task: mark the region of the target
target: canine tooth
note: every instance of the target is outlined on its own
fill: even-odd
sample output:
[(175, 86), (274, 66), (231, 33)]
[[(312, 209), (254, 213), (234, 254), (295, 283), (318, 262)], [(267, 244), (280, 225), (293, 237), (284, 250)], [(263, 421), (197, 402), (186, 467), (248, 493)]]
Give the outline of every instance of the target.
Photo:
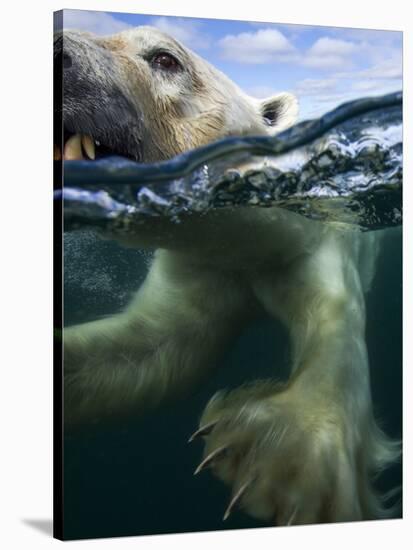
[(234, 507), (240, 500), (242, 498), (246, 491), (252, 483), (252, 480), (248, 480), (248, 481), (244, 483), (231, 500), (227, 508), (223, 517), (223, 521), (224, 521), (228, 518), (232, 511)]
[(227, 446), (221, 446), (209, 454), (199, 465), (196, 469), (194, 473), (194, 475), (196, 475), (202, 471), (204, 469), (215, 459), (224, 455), (228, 448)]
[(60, 148), (56, 145), (54, 145), (54, 160), (61, 160), (62, 157), (61, 154)]
[(81, 140), (83, 148), (86, 154), (89, 158), (89, 159), (94, 160), (95, 158), (95, 144), (93, 139), (88, 135), (82, 135), (82, 140)]
[(202, 436), (209, 435), (215, 426), (217, 425), (218, 421), (214, 421), (201, 427), (196, 431), (192, 434), (188, 441), (188, 443), (192, 442), (193, 441), (197, 438)]
[(68, 139), (65, 145), (64, 150), (64, 160), (83, 160), (84, 158), (82, 152), (81, 142), (81, 138), (80, 134), (75, 134)]

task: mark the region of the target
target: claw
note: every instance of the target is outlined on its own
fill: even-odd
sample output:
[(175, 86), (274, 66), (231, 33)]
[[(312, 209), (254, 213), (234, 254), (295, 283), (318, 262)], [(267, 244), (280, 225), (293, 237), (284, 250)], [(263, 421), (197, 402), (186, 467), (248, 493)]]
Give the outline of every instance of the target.
[(298, 504), (294, 509), (289, 519), (286, 524), (286, 526), (290, 526), (293, 520), (294, 520), (298, 510)]
[(194, 475), (196, 475), (208, 466), (214, 459), (219, 457), (225, 454), (228, 448), (227, 446), (221, 446), (209, 454), (199, 465), (196, 469), (194, 473)]
[(218, 422), (219, 421), (214, 421), (201, 427), (196, 431), (192, 434), (188, 441), (188, 443), (192, 442), (193, 441), (197, 438), (205, 435), (209, 435)]
[(240, 500), (242, 498), (246, 491), (252, 483), (253, 479), (251, 479), (244, 483), (231, 500), (227, 508), (223, 517), (223, 521), (224, 521), (228, 518), (232, 511), (234, 507)]

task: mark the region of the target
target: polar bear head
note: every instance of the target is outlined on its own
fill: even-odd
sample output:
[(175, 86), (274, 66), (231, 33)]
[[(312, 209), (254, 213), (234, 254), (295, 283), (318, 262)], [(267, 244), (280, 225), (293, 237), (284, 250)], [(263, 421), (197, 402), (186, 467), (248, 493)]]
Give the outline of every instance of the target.
[(232, 81), (206, 61), (171, 37), (155, 28), (142, 26), (106, 38), (78, 31), (66, 32), (55, 40), (55, 61), (63, 73), (63, 120), (65, 131), (64, 159), (95, 158), (95, 154), (119, 154), (141, 162), (152, 162), (167, 159), (186, 150), (201, 146), (220, 138), (230, 136), (274, 134), (286, 128), (296, 121), (298, 107), (295, 97), (287, 93), (282, 93), (263, 100), (258, 100), (247, 95)]

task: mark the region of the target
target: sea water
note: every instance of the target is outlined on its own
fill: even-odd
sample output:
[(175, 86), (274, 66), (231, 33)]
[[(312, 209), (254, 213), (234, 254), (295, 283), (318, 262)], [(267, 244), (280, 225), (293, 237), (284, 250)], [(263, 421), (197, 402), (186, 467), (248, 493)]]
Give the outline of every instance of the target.
[[(146, 277), (152, 258), (152, 251), (125, 248), (107, 236), (127, 232), (150, 216), (168, 216), (176, 221), (189, 212), (201, 212), (229, 206), (255, 208), (278, 206), (319, 221), (347, 226), (352, 230), (370, 231), (383, 230), (387, 234), (377, 268), (377, 274), (367, 300), (367, 340), (375, 414), (385, 432), (394, 437), (401, 437), (402, 382), (401, 375), (401, 342), (402, 272), (401, 255), (402, 127), (400, 95), (356, 102), (310, 123), (303, 123), (276, 138), (231, 139), (148, 168), (117, 158), (88, 162), (66, 163), (64, 194), (56, 193), (56, 200), (64, 199), (64, 325), (81, 323), (116, 313), (126, 305)], [(236, 387), (248, 380), (273, 377), (285, 378), (288, 373), (288, 339), (285, 329), (275, 320), (263, 319), (247, 327), (203, 386), (194, 390), (186, 399), (164, 407), (138, 420), (132, 418), (110, 426), (92, 424), (76, 432), (66, 434), (64, 446), (64, 509), (66, 538), (79, 538), (196, 531), (262, 526), (267, 525), (237, 511), (223, 525), (222, 518), (229, 496), (227, 488), (208, 473), (194, 477), (193, 472), (201, 457), (201, 446), (187, 442), (207, 401), (218, 389)], [(401, 484), (401, 465), (395, 465), (381, 476), (377, 485), (385, 490)], [(267, 161), (245, 173), (237, 169), (239, 163), (265, 156)]]

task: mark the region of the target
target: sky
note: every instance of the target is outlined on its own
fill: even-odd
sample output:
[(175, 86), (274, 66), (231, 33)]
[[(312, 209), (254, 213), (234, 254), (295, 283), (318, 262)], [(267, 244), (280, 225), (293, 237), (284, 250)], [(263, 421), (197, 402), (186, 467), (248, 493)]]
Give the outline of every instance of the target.
[(301, 120), (317, 117), (345, 102), (362, 97), (381, 95), (402, 89), (402, 32), (389, 31), (253, 22), (212, 19), (201, 19), (76, 10), (64, 10), (64, 29), (74, 28), (106, 36), (139, 25), (151, 25), (168, 33), (185, 45), (196, 52), (229, 76), (249, 95), (259, 98), (264, 98), (283, 91), (294, 93), (299, 98)]

